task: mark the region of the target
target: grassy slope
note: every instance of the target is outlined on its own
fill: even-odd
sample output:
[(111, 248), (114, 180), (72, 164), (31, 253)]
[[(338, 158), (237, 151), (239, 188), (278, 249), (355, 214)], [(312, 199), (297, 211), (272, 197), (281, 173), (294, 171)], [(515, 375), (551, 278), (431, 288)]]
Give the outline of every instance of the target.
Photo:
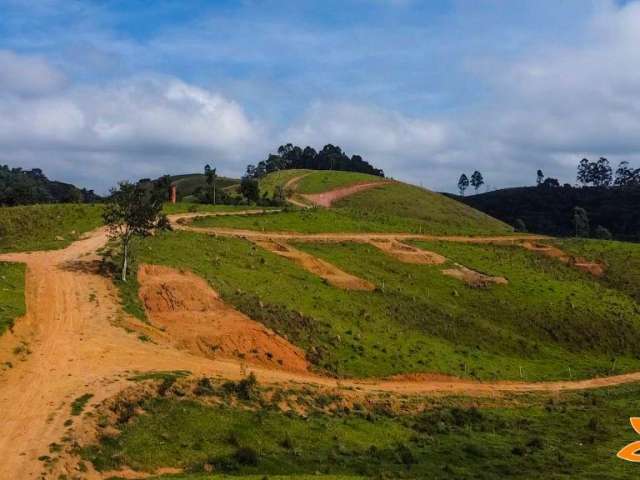
[(242, 228), (261, 230), (282, 230), (311, 233), (328, 232), (402, 232), (418, 233), (476, 235), (507, 234), (513, 231), (510, 227), (462, 204), (435, 193), (406, 184), (396, 183), (357, 193), (338, 202), (334, 208), (287, 212), (275, 216), (263, 217), (231, 217), (202, 219), (196, 224), (200, 226)]
[[(283, 413), (268, 403), (257, 410), (242, 401), (233, 408), (226, 399), (221, 406), (207, 406), (197, 401), (162, 398), (149, 399), (143, 404), (144, 414), (118, 426), (123, 433), (115, 439), (105, 438), (100, 446), (85, 449), (85, 454), (101, 470), (124, 464), (143, 470), (152, 470), (162, 466), (185, 467), (188, 473), (161, 477), (175, 479), (212, 479), (221, 477), (200, 473), (205, 462), (215, 463), (217, 473), (230, 472), (236, 475), (262, 474), (275, 475), (293, 474), (290, 478), (303, 478), (300, 474), (359, 475), (386, 478), (424, 478), (486, 480), (499, 478), (534, 479), (566, 479), (581, 478), (637, 479), (637, 465), (616, 459), (615, 452), (638, 437), (627, 422), (640, 408), (640, 385), (561, 395), (554, 399), (532, 396), (518, 402), (469, 408), (470, 399), (439, 400), (423, 413), (399, 413), (386, 409), (370, 411), (363, 407), (326, 414), (312, 411), (307, 417)], [(238, 463), (233, 457), (240, 447), (257, 452), (257, 466)]]
[(0, 253), (15, 251), (46, 250), (65, 247), (84, 233), (98, 227), (102, 224), (101, 216), (103, 208), (99, 205), (75, 204), (54, 204), (50, 205), (41, 205), (0, 208)]
[(293, 178), (313, 172), (312, 170), (296, 169), (289, 170), (283, 170), (271, 173), (260, 180), (260, 192), (261, 196), (267, 194), (268, 198), (272, 198), (275, 190), (276, 186), (280, 186), (284, 187), (287, 182)]
[(24, 264), (8, 263), (0, 262), (0, 335), (6, 330), (11, 327), (16, 318), (25, 314), (26, 310), (24, 293), (25, 275), (25, 268)]
[[(206, 182), (206, 178), (204, 174), (185, 174), (183, 175), (177, 175), (171, 177), (172, 182), (176, 185), (177, 195), (179, 199), (180, 199), (193, 194), (199, 188), (203, 188), (207, 186)], [(224, 177), (217, 177), (216, 182), (216, 187), (222, 189), (232, 185), (239, 184), (240, 180)]]
[[(298, 246), (378, 285), (379, 289), (373, 292), (350, 292), (334, 288), (285, 259), (255, 247), (243, 240), (206, 237), (195, 233), (177, 232), (146, 239), (139, 249), (139, 260), (191, 270), (210, 281), (223, 297), (254, 318), (282, 333), (314, 355), (316, 365), (340, 374), (358, 376), (382, 376), (405, 372), (433, 371), (485, 379), (520, 379), (521, 367), (525, 378), (530, 380), (578, 378), (640, 368), (640, 319), (637, 305), (631, 298), (557, 262), (516, 248), (453, 244), (430, 244), (425, 246), (477, 270), (508, 276), (511, 284), (487, 289), (472, 289), (440, 273), (440, 267), (402, 264), (368, 245), (352, 244), (302, 244)], [(135, 301), (135, 287), (132, 283), (128, 297)]]
[(565, 239), (556, 241), (557, 245), (562, 249), (574, 255), (600, 261), (606, 265), (606, 273), (602, 280), (603, 283), (627, 293), (640, 303), (640, 243), (631, 243), (585, 239)]
[(315, 171), (301, 179), (296, 188), (297, 193), (309, 194), (320, 193), (357, 183), (384, 181), (384, 177), (375, 176), (356, 172), (336, 171), (325, 171)]

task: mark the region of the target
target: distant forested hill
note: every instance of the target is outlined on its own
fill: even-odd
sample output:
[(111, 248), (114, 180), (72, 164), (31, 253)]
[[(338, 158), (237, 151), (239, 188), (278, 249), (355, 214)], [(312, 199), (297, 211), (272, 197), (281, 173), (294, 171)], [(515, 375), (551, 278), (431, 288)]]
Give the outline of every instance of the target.
[(71, 184), (49, 180), (40, 169), (25, 170), (0, 165), (0, 205), (7, 206), (49, 203), (87, 203), (94, 202), (100, 199), (92, 190), (80, 189)]
[(640, 186), (631, 186), (606, 188), (602, 187), (588, 187), (576, 188), (568, 186), (560, 187), (524, 187), (503, 189), (481, 194), (464, 197), (455, 195), (450, 196), (492, 216), (517, 227), (518, 219), (522, 220), (528, 231), (537, 233), (561, 236), (574, 235), (573, 214), (574, 207), (581, 207), (587, 212), (591, 234), (595, 237), (598, 226), (606, 228), (616, 239), (623, 240), (640, 241)]

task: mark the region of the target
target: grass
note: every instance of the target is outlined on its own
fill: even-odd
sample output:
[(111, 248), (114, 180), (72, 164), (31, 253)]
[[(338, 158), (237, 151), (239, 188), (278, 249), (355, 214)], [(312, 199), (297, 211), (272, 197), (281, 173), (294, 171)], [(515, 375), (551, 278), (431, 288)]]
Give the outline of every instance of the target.
[(512, 379), (541, 380), (582, 378), (628, 371), (640, 368), (640, 324), (639, 307), (632, 298), (558, 262), (514, 247), (436, 243), (420, 244), (478, 271), (508, 277), (510, 285), (479, 289), (467, 287), (457, 280), (440, 274), (441, 267), (403, 264), (368, 245), (350, 243), (338, 244), (300, 244), (296, 246), (378, 285), (374, 292), (345, 291), (332, 287), (288, 260), (256, 247), (244, 240), (208, 237), (188, 232), (175, 232), (146, 239), (139, 249), (139, 261), (189, 270), (208, 280), (223, 298), (254, 319), (279, 332), (304, 349), (317, 367), (344, 376), (377, 377), (409, 372), (437, 372), (482, 379)]
[[(554, 398), (530, 396), (518, 401), (472, 406), (476, 402), (463, 398), (441, 401), (421, 413), (376, 409), (356, 405), (329, 413), (312, 412), (304, 416), (279, 410), (274, 404), (224, 403), (213, 406), (189, 399), (149, 397), (140, 404), (144, 414), (128, 416), (116, 426), (122, 432), (117, 438), (105, 437), (100, 444), (84, 448), (82, 453), (100, 472), (126, 465), (138, 470), (152, 471), (160, 467), (185, 468), (185, 473), (161, 478), (183, 479), (226, 478), (221, 474), (232, 474), (234, 478), (248, 478), (252, 475), (267, 475), (271, 478), (300, 478), (317, 473), (332, 478), (351, 478), (357, 476), (384, 478), (494, 479), (498, 478), (539, 479), (542, 472), (545, 479), (630, 479), (637, 478), (637, 465), (617, 459), (614, 453), (637, 438), (627, 420), (640, 410), (640, 385), (627, 386), (563, 395)], [(207, 464), (212, 466), (217, 476), (203, 474)]]
[(77, 398), (72, 402), (71, 407), (71, 415), (76, 416), (81, 415), (85, 408), (91, 398), (93, 398), (93, 394), (87, 393)]
[(272, 198), (276, 187), (279, 186), (284, 187), (287, 182), (293, 178), (313, 172), (313, 170), (295, 169), (291, 169), (289, 170), (283, 170), (271, 173), (262, 178), (259, 185), (260, 189), (260, 194), (262, 197), (265, 193), (268, 198)]
[(297, 193), (309, 194), (320, 193), (358, 183), (384, 181), (383, 177), (376, 176), (357, 172), (335, 171), (319, 170), (321, 171), (314, 171), (310, 174), (302, 178), (299, 182), (296, 189)]
[(210, 212), (226, 212), (241, 211), (249, 209), (269, 209), (274, 207), (253, 207), (245, 205), (217, 205), (183, 202), (177, 202), (176, 204), (166, 203), (163, 207), (163, 212), (168, 215), (195, 212), (201, 212), (205, 213)]
[(0, 336), (8, 329), (11, 328), (16, 318), (20, 317), (26, 313), (25, 297), (25, 264), (0, 262)]
[(19, 206), (15, 207), (0, 207), (0, 253), (21, 251), (44, 250), (63, 248), (79, 238), (84, 233), (99, 227), (102, 223), (102, 206), (85, 204), (50, 204), (46, 205)]
[[(320, 208), (300, 211), (283, 212), (277, 215), (244, 217), (234, 216), (200, 219), (195, 224), (199, 226), (214, 227), (243, 228), (257, 230), (280, 230), (307, 233), (336, 232), (354, 232), (427, 233), (443, 235), (489, 235), (508, 234), (512, 232), (511, 227), (465, 205), (438, 194), (406, 184), (395, 183), (360, 192), (337, 202), (335, 208), (327, 209)], [(301, 180), (315, 181), (315, 173)], [(322, 175), (335, 175), (340, 172), (329, 172)]]
[(640, 244), (614, 241), (608, 241), (588, 239), (564, 239), (555, 241), (558, 247), (571, 254), (602, 262), (606, 265), (606, 273), (602, 280), (604, 284), (624, 292), (635, 298), (636, 302), (640, 303)]

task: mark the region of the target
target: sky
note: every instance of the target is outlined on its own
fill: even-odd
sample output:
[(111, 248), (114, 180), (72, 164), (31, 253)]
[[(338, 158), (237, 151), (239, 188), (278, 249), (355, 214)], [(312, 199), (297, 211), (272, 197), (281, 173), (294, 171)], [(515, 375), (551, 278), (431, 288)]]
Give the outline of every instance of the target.
[(0, 164), (26, 168), (42, 168), (49, 177), (105, 192), (119, 180), (201, 171), (207, 162), (217, 167), (220, 174), (239, 177), (247, 164), (259, 162), (285, 142), (321, 149), (328, 142), (342, 147), (348, 155), (358, 154), (390, 176), (440, 191), (455, 191), (459, 174), (481, 170), (488, 189), (534, 184), (537, 168), (562, 182), (575, 183), (576, 166), (581, 158), (608, 157), (614, 166), (623, 159), (640, 168), (640, 1), (590, 0), (209, 0), (85, 0), (0, 0)]

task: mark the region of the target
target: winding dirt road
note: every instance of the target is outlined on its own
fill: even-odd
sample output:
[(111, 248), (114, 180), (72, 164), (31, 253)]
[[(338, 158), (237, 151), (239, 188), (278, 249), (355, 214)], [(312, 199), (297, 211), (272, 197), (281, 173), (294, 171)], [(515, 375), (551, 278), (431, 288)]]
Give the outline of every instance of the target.
[[(117, 292), (109, 279), (98, 272), (99, 259), (95, 252), (107, 242), (106, 232), (100, 228), (63, 250), (1, 255), (0, 260), (22, 262), (27, 265), (26, 287), (27, 315), (16, 321), (14, 329), (0, 337), (0, 365), (6, 365), (0, 372), (0, 452), (3, 458), (0, 464), (0, 479), (39, 479), (43, 469), (38, 457), (49, 453), (49, 444), (60, 441), (66, 429), (64, 423), (70, 416), (70, 403), (82, 394), (94, 394), (91, 405), (113, 395), (129, 384), (127, 377), (134, 371), (185, 369), (195, 374), (238, 379), (246, 374), (246, 365), (234, 359), (213, 359), (195, 355), (168, 344), (158, 344), (140, 341), (136, 332), (130, 333), (114, 324), (127, 318), (120, 305)], [(257, 365), (249, 367), (263, 383), (304, 383), (337, 388), (352, 388), (362, 392), (382, 391), (406, 394), (435, 394), (494, 395), (503, 392), (552, 392), (602, 387), (640, 381), (640, 372), (581, 381), (538, 383), (499, 382), (485, 383), (433, 375), (426, 375), (384, 380), (337, 380), (306, 372), (297, 372)], [(411, 238), (448, 239), (452, 241), (515, 241), (517, 237), (494, 237), (490, 239), (472, 239), (418, 235), (365, 234), (365, 238)], [(328, 234), (309, 236), (299, 234), (300, 239), (340, 240), (364, 238), (358, 234)], [(238, 236), (273, 235), (215, 229), (211, 233)], [(173, 222), (185, 216), (174, 216)]]

